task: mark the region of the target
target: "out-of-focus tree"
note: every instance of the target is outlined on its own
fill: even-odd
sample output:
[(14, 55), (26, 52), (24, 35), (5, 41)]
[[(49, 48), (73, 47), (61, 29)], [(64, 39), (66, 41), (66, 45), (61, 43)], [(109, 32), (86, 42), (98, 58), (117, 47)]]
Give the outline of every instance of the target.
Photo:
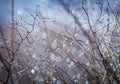
[[(46, 17), (42, 14), (40, 10), (40, 6), (37, 6), (33, 14), (27, 12), (25, 15), (15, 19), (12, 23), (14, 26), (11, 27), (11, 23), (8, 25), (6, 25), (6, 31), (3, 31), (4, 26), (0, 25), (0, 78), (0, 82), (4, 84), (43, 84), (119, 84), (120, 80), (120, 39), (120, 30), (119, 5), (119, 1), (116, 1), (117, 5), (113, 9), (109, 0), (57, 0), (56, 2), (62, 7), (68, 15), (73, 19), (74, 23), (72, 25), (75, 27), (71, 28), (71, 23), (70, 25), (62, 24), (60, 25), (64, 30), (58, 32), (55, 30), (51, 29), (47, 23), (50, 21), (55, 25), (55, 19), (53, 22), (53, 18)], [(10, 37), (4, 34), (7, 32), (9, 34), (13, 28), (14, 32), (14, 40), (10, 39)], [(12, 41), (13, 49), (10, 45)]]

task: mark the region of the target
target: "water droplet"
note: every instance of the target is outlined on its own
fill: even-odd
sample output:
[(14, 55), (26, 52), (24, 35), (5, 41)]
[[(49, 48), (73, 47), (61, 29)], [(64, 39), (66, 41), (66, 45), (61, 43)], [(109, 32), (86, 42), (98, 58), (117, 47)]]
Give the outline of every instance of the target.
[(52, 79), (54, 83), (57, 79), (55, 77), (54, 76)]

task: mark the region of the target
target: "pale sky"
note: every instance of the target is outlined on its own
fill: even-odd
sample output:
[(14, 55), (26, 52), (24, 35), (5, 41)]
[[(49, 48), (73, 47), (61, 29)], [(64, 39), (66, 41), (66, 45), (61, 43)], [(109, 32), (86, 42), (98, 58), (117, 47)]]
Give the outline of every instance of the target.
[[(46, 10), (47, 6), (49, 8), (47, 9), (52, 9), (52, 11), (57, 10), (57, 7), (56, 9), (53, 7), (56, 7), (60, 5), (56, 2), (60, 0), (14, 0), (15, 2), (15, 12), (16, 14), (16, 10), (18, 14), (22, 14), (21, 11), (22, 10), (24, 10), (28, 8), (34, 9), (36, 5), (40, 4), (42, 9), (42, 10)], [(11, 4), (11, 0), (0, 0), (0, 20), (3, 19), (9, 19), (10, 17)], [(117, 0), (109, 0), (110, 3), (113, 7), (114, 5), (114, 3), (115, 5)], [(79, 4), (76, 3), (74, 3), (80, 0), (72, 0), (75, 2), (71, 5), (73, 5), (73, 7)], [(99, 3), (106, 1), (104, 0), (97, 0), (99, 2), (101, 2)], [(93, 0), (83, 0), (84, 2), (89, 1), (95, 1)], [(50, 13), (49, 10), (48, 12)], [(68, 0), (64, 0), (66, 1)], [(45, 7), (46, 5), (46, 9)], [(59, 14), (61, 14), (60, 12)]]

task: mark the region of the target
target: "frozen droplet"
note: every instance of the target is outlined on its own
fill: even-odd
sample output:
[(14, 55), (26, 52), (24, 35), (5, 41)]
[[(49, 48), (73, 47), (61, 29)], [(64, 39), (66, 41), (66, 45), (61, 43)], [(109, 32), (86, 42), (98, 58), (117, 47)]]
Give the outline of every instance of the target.
[(54, 55), (56, 54), (51, 54), (50, 57), (51, 60), (54, 61), (56, 56)]
[(63, 44), (63, 48), (67, 47), (66, 46), (66, 44)]
[(68, 67), (71, 68), (71, 65), (69, 63)]
[(61, 61), (61, 57), (56, 57), (56, 62), (60, 62)]
[(57, 42), (52, 42), (51, 44), (51, 48), (54, 49), (58, 48), (57, 47)]
[(107, 57), (110, 57), (110, 55), (107, 55)]
[(74, 34), (75, 38), (76, 37), (80, 36), (78, 34)]
[(75, 76), (79, 79), (80, 78), (80, 74), (77, 74), (77, 76)]
[(88, 62), (87, 61), (86, 66), (90, 66), (90, 63)]
[(39, 81), (42, 82), (45, 80), (43, 78), (39, 78)]
[(70, 64), (68, 66), (69, 68), (73, 66), (74, 66), (74, 62), (70, 62)]
[(85, 41), (85, 44), (89, 44), (89, 41)]
[(28, 50), (24, 49), (24, 53), (25, 52)]
[(110, 66), (113, 66), (112, 62), (111, 64), (110, 62)]
[(70, 65), (73, 66), (74, 64), (74, 62), (70, 62)]
[(57, 39), (55, 39), (54, 42), (57, 42)]
[(45, 33), (43, 33), (42, 36), (43, 39), (46, 39), (47, 38), (47, 34)]
[(107, 35), (105, 37), (104, 35), (105, 42), (110, 42), (111, 40), (111, 36)]
[(53, 76), (53, 72), (51, 72), (48, 74), (52, 77)]
[(74, 44), (73, 43), (73, 42), (74, 41), (70, 42), (70, 45)]
[(67, 57), (66, 60), (67, 64), (68, 63), (71, 61), (70, 58)]
[(33, 74), (36, 72), (34, 71), (36, 70), (32, 69), (31, 72)]
[(43, 42), (44, 46), (46, 43), (44, 40)]
[(32, 57), (33, 58), (35, 59), (37, 56), (36, 54), (33, 54)]
[(75, 74), (72, 78), (73, 80), (75, 78)]
[(59, 79), (58, 81), (57, 79), (56, 84), (62, 84), (62, 83)]
[(75, 83), (79, 82), (77, 81), (79, 80), (74, 80)]
[(47, 74), (50, 74), (50, 72), (47, 72)]
[(72, 53), (75, 53), (76, 49), (74, 48), (72, 48)]
[(72, 12), (73, 13), (75, 13), (73, 9)]

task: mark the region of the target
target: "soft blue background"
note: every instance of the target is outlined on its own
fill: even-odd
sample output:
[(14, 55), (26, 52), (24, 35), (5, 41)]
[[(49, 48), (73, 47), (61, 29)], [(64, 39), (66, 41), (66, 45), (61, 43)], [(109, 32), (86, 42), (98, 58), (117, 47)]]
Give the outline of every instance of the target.
[[(15, 0), (15, 13), (17, 9), (18, 10), (26, 8), (34, 8), (36, 4), (37, 5), (39, 3), (43, 2), (41, 1), (47, 2), (47, 4), (58, 5), (57, 1), (59, 0)], [(4, 20), (10, 19), (10, 15), (11, 5), (11, 0), (0, 0), (0, 20), (6, 19)], [(109, 1), (112, 7), (116, 2), (118, 0), (109, 0)], [(97, 0), (98, 2), (102, 3), (105, 1), (103, 0)], [(75, 3), (71, 5), (73, 5), (73, 6), (78, 4)], [(79, 0), (74, 0), (72, 1), (76, 2)], [(85, 2), (88, 0), (83, 0)], [(68, 0), (63, 0), (66, 1), (70, 1)], [(89, 0), (92, 1), (94, 0)]]

